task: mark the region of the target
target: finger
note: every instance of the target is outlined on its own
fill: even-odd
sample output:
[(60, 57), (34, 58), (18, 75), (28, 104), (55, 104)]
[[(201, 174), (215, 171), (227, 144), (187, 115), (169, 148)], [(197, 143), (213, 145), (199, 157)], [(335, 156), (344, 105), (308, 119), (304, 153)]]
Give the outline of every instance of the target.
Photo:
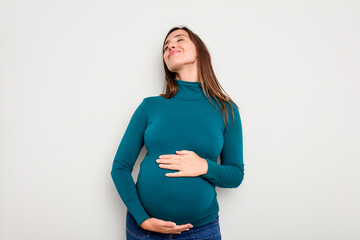
[(159, 167), (162, 168), (175, 170), (179, 170), (179, 166), (174, 164), (159, 164)]
[(156, 163), (161, 164), (159, 163), (170, 164), (179, 163), (178, 159), (172, 158), (174, 159), (167, 158), (169, 159), (158, 159), (157, 158)]
[(184, 231), (186, 229), (192, 228), (193, 226), (193, 225), (189, 223), (189, 224), (178, 225), (175, 227), (174, 228), (175, 230), (179, 230)]
[(183, 225), (186, 226), (188, 228), (192, 228), (194, 226), (190, 223), (186, 224)]
[(177, 226), (175, 222), (169, 221), (161, 221), (160, 226), (161, 227), (169, 228), (173, 228)]
[(191, 151), (186, 150), (182, 150), (180, 151), (175, 151), (176, 153), (180, 155), (189, 153)]
[(193, 225), (189, 223), (188, 224), (184, 224), (185, 228), (185, 230), (189, 230), (189, 228), (193, 228)]
[(175, 233), (173, 234), (182, 233), (180, 232), (185, 231), (189, 229), (187, 228), (170, 228), (172, 229), (167, 228), (165, 231), (165, 232), (170, 233)]
[(157, 165), (161, 168), (166, 168), (170, 169), (172, 166), (173, 165), (167, 164), (162, 164), (164, 163)]
[(186, 229), (182, 229), (181, 231), (189, 231), (189, 228), (184, 228)]
[(184, 226), (184, 227), (179, 228), (176, 230), (174, 231), (176, 232), (180, 232), (189, 230), (189, 227), (188, 226)]
[(172, 160), (170, 159), (157, 159), (156, 162), (159, 163), (164, 163), (168, 164), (172, 162), (169, 162)]
[(189, 228), (193, 226), (192, 225), (186, 224), (182, 225), (170, 226), (161, 226), (164, 228), (173, 232), (184, 231), (184, 230)]
[(165, 176), (170, 177), (181, 177), (186, 175), (182, 174), (182, 172), (178, 171), (179, 172), (170, 173), (166, 173)]
[(159, 159), (170, 159), (168, 160), (176, 159), (180, 159), (180, 156), (177, 154), (170, 154), (166, 155), (161, 155), (160, 154)]
[(163, 221), (161, 225), (161, 227), (176, 229), (187, 228), (191, 228), (194, 226), (190, 223), (181, 225), (176, 225), (176, 223), (171, 221)]

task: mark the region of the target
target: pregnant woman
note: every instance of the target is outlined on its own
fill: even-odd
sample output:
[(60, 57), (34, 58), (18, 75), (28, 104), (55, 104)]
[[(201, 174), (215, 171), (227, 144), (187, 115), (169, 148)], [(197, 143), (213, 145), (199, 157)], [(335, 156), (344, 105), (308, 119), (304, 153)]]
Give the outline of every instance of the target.
[[(143, 239), (221, 239), (219, 220), (219, 207), (215, 187), (228, 188), (236, 188), (242, 183), (244, 176), (242, 126), (238, 107), (227, 94), (223, 92), (212, 68), (210, 55), (203, 41), (187, 27), (174, 27), (168, 33), (163, 44), (163, 57), (166, 86), (165, 93), (155, 96), (145, 97), (133, 113), (116, 153), (112, 166), (111, 175), (117, 190), (127, 209), (126, 224), (126, 235), (128, 240)], [(131, 174), (138, 155), (145, 144), (147, 152), (140, 165), (139, 175), (135, 184)], [(216, 161), (220, 155), (220, 165)]]

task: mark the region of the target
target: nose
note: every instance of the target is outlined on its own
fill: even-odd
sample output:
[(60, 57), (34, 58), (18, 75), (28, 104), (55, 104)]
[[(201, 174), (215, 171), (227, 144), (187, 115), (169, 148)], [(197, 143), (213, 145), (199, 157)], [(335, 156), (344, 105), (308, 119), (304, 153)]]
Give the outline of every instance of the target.
[(169, 49), (170, 51), (175, 48), (174, 44), (172, 43), (173, 42), (169, 43)]

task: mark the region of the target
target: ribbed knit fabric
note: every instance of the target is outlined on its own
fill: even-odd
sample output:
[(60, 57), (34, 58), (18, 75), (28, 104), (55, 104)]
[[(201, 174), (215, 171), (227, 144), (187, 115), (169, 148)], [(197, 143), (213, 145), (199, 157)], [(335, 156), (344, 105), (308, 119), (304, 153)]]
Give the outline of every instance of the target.
[[(231, 103), (234, 113), (234, 123), (228, 103), (226, 105), (229, 115), (228, 126), (225, 130), (221, 109), (212, 96), (211, 99), (217, 108), (215, 108), (206, 97), (199, 82), (191, 82), (175, 79), (178, 89), (176, 95), (169, 99), (159, 96), (152, 96), (144, 98), (132, 115), (116, 153), (112, 166), (111, 175), (117, 190), (125, 205), (136, 220), (139, 226), (148, 218), (153, 217), (168, 221), (174, 221), (178, 225), (190, 223), (195, 227), (202, 226), (212, 221), (219, 211), (219, 207), (215, 187), (230, 188), (236, 188), (243, 182), (244, 174), (242, 127), (239, 111), (235, 104)], [(205, 159), (208, 164), (208, 172), (204, 175), (193, 177), (169, 177), (164, 174), (179, 171), (161, 168), (156, 161), (160, 155), (173, 154), (181, 150), (194, 151), (197, 155)], [(144, 144), (147, 151), (140, 165), (140, 169), (136, 185), (131, 174), (135, 163)], [(217, 163), (217, 159), (220, 155), (220, 164)]]

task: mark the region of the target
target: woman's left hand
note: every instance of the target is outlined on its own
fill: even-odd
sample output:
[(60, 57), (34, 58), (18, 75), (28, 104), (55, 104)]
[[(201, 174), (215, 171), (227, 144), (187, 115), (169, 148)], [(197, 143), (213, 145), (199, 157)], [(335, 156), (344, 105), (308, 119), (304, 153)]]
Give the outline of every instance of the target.
[(207, 161), (203, 158), (199, 157), (195, 152), (186, 150), (176, 151), (177, 154), (160, 155), (156, 162), (159, 163), (159, 167), (167, 169), (178, 170), (178, 172), (166, 173), (165, 176), (170, 177), (194, 177), (207, 174), (208, 166)]

